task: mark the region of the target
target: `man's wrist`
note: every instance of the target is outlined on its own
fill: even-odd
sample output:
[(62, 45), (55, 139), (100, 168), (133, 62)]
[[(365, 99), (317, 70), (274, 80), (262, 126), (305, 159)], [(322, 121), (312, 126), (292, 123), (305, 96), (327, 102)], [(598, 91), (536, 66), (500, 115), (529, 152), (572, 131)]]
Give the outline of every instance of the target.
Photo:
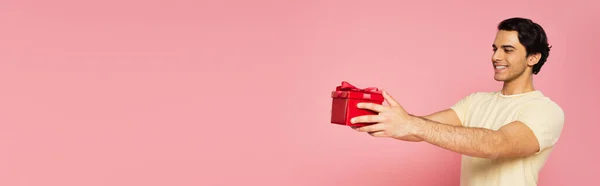
[(419, 137), (422, 137), (425, 132), (427, 123), (421, 118), (413, 115), (410, 115), (409, 121), (411, 128), (411, 135)]

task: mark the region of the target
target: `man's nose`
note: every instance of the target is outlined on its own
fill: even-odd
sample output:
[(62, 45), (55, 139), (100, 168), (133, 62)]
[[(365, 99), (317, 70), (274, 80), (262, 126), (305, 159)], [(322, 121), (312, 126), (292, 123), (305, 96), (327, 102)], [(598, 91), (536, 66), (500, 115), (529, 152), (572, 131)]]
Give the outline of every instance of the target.
[(499, 52), (494, 52), (493, 57), (492, 55), (492, 60), (495, 61), (501, 61), (502, 59), (502, 54)]

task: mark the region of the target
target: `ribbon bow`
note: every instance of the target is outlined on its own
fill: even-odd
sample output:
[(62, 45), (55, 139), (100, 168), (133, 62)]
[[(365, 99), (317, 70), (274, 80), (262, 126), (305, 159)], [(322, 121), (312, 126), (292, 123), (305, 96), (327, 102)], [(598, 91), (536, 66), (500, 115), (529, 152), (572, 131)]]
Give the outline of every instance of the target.
[(382, 91), (375, 87), (369, 87), (362, 89), (360, 89), (356, 87), (345, 81), (343, 81), (341, 85), (341, 86), (336, 87), (336, 90), (339, 91), (349, 91), (347, 90), (354, 91), (370, 93), (374, 93), (381, 94), (382, 92)]

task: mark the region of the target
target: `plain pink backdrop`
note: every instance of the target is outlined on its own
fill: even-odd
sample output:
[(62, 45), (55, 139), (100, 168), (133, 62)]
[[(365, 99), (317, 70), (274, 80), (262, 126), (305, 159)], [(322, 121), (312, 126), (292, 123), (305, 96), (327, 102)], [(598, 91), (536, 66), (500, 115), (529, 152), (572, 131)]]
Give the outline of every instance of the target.
[(546, 29), (553, 47), (547, 63), (535, 79), (535, 86), (562, 106), (566, 115), (566, 127), (557, 146), (540, 175), (540, 186), (587, 185), (597, 183), (600, 140), (598, 136), (599, 75), (593, 74), (600, 66), (597, 59), (600, 28), (599, 2), (577, 0), (565, 1), (431, 1), (344, 1), (340, 0), (278, 1), (257, 0), (193, 1), (137, 1), (133, 0), (85, 1), (68, 0), (48, 1), (2, 0), (0, 7), (0, 186), (33, 186), (218, 185), (358, 186), (363, 185), (459, 185), (460, 155), (423, 143), (411, 143), (372, 137), (341, 126), (329, 124), (330, 92), (343, 80), (360, 87), (375, 86), (388, 90), (410, 113), (422, 115), (446, 108), (471, 92), (499, 90), (501, 84), (494, 81), (490, 60), (497, 22), (516, 15), (531, 18)]

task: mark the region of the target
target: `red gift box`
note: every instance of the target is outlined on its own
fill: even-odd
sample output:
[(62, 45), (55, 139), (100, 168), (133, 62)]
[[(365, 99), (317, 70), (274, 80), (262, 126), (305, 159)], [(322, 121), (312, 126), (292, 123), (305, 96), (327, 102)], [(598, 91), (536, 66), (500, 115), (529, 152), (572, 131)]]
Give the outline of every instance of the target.
[(373, 123), (360, 123), (352, 124), (350, 121), (353, 117), (365, 115), (376, 115), (379, 113), (366, 109), (357, 108), (357, 103), (364, 102), (369, 102), (378, 104), (382, 104), (384, 100), (383, 96), (381, 91), (374, 87), (371, 87), (363, 89), (359, 89), (345, 81), (343, 81), (341, 85), (336, 87), (336, 90), (331, 92), (332, 102), (331, 119), (331, 123), (336, 124), (344, 125), (354, 127), (366, 126)]

